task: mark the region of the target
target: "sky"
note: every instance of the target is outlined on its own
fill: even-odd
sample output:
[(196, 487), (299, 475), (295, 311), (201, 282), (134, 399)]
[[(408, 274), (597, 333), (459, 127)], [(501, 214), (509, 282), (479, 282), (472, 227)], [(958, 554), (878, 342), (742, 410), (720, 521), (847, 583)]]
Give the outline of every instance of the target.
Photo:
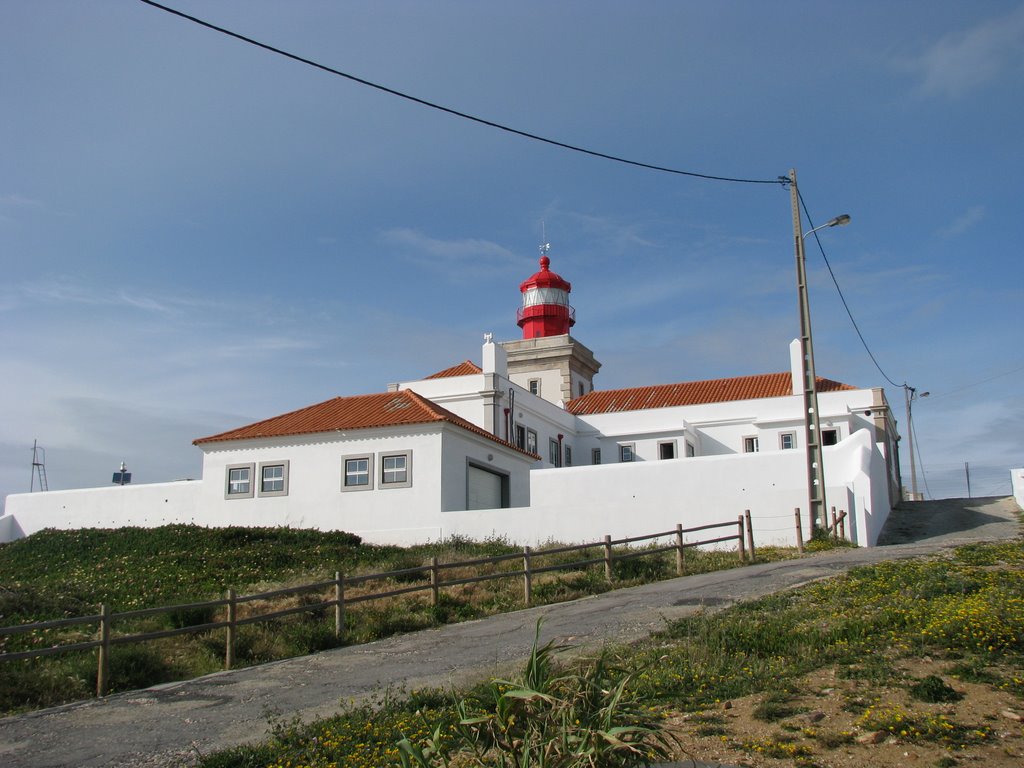
[[(31, 489), (33, 441), (43, 447), (50, 490), (105, 485), (123, 460), (138, 484), (201, 476), (201, 453), (191, 440), (341, 395), (382, 392), (389, 382), (417, 379), (480, 354), (483, 333), (514, 340), (520, 282), (537, 270), (538, 245), (549, 242), (552, 269), (573, 283), (574, 334), (604, 364), (594, 386), (607, 389), (788, 370), (788, 344), (799, 332), (790, 193), (780, 185), (730, 183), (648, 170), (569, 151), (442, 113), (225, 36), (135, 0), (0, 2), (0, 497)], [(808, 241), (807, 264), (817, 374), (861, 387), (883, 387), (904, 432), (904, 383), (930, 395), (913, 403), (922, 492), (957, 496), (968, 464), (975, 494), (1009, 493), (1009, 468), (1024, 465), (1024, 346), (1021, 341), (1024, 144), (1024, 3), (992, 0), (802, 1), (473, 2), (166, 0), (185, 13), (363, 79), (512, 128), (639, 162), (708, 175), (771, 181), (795, 169), (812, 226), (848, 212), (852, 224), (817, 234), (873, 361), (862, 343), (813, 238)]]

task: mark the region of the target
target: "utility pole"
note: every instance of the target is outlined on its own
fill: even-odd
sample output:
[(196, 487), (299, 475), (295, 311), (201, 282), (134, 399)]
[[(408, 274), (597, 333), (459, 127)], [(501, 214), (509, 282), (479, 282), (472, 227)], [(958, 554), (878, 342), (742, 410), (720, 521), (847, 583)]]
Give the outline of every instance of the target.
[(796, 173), (795, 169), (789, 172), (792, 209), (800, 322), (800, 336), (803, 400), (804, 432), (806, 451), (809, 514), (812, 534), (816, 529), (826, 527), (825, 516), (826, 504), (816, 377), (811, 330), (811, 321), (806, 273), (804, 238)]
[(931, 392), (924, 392), (918, 395), (916, 389), (910, 386), (905, 383), (904, 385), (907, 425), (908, 448), (910, 457), (911, 481), (911, 493), (910, 500), (915, 501), (919, 500), (916, 470), (916, 462), (914, 444), (914, 437), (912, 421), (912, 402), (919, 397), (921, 398), (928, 397)]

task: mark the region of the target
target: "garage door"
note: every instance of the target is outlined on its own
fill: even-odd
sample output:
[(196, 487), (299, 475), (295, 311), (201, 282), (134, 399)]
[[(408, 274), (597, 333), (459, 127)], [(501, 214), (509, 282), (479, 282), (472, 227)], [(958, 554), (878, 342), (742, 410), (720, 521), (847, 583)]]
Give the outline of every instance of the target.
[(503, 504), (503, 488), (507, 480), (506, 476), (472, 465), (467, 466), (467, 510), (501, 508)]

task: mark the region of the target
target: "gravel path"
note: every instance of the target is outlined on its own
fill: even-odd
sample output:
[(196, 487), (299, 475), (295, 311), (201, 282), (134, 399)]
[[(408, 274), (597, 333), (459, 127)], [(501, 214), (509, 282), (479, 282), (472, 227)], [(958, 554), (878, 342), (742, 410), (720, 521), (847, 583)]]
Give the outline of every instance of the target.
[(556, 605), (535, 608), (283, 661), (22, 715), (0, 719), (0, 764), (8, 768), (52, 768), (68, 766), (188, 766), (201, 754), (260, 739), (266, 734), (269, 714), (307, 719), (333, 714), (341, 701), (364, 698), (388, 686), (413, 688), (456, 685), (507, 672), (529, 653), (538, 618), (544, 617), (542, 641), (554, 637), (584, 650), (609, 641), (626, 642), (644, 637), (673, 619), (711, 608), (716, 609), (840, 573), (861, 564), (924, 555), (972, 541), (1005, 539), (1020, 536), (1019, 509), (1011, 498), (917, 502), (893, 513), (881, 537), (886, 546), (835, 551), (803, 558), (669, 580)]

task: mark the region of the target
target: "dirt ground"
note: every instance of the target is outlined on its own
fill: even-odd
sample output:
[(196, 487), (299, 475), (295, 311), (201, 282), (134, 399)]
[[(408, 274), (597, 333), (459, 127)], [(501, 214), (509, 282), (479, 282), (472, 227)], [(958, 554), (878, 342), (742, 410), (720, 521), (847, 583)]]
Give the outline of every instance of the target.
[[(682, 742), (687, 758), (751, 767), (802, 766), (824, 768), (871, 768), (882, 766), (1021, 768), (1024, 764), (1024, 701), (993, 685), (961, 681), (948, 674), (954, 663), (926, 658), (893, 662), (894, 674), (885, 682), (839, 678), (835, 669), (819, 671), (791, 686), (792, 696), (777, 692), (724, 702), (712, 709), (673, 718), (669, 725)], [(867, 709), (891, 711), (897, 705), (919, 722), (930, 715), (938, 716), (959, 730), (947, 729), (948, 738), (938, 739), (867, 729), (859, 722)], [(924, 703), (911, 697), (909, 687), (929, 675), (936, 675), (964, 698), (946, 703)], [(764, 708), (773, 701), (790, 710), (777, 712), (766, 721)], [(1019, 670), (1002, 670), (1003, 674), (1020, 674)]]

